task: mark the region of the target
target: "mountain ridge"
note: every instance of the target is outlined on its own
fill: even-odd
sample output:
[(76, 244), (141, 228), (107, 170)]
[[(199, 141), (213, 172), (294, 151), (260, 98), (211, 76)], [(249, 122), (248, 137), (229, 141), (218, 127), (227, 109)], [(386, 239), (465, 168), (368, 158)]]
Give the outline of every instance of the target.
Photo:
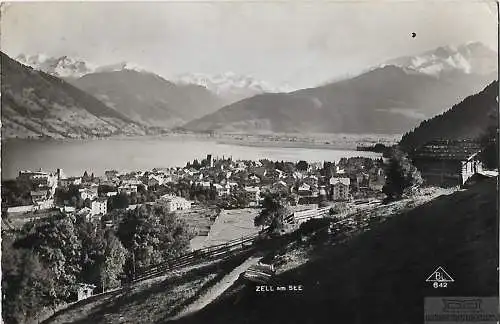
[(258, 131), (285, 132), (353, 133), (402, 133), (414, 127), (423, 120), (438, 114), (467, 96), (480, 90), (496, 76), (492, 74), (484, 76), (473, 74), (465, 74), (453, 71), (444, 73), (439, 77), (405, 69), (392, 65), (386, 65), (353, 78), (314, 88), (303, 89), (285, 94), (263, 94), (248, 98), (222, 108), (216, 112), (186, 124), (183, 128), (193, 131), (249, 132)]
[(56, 77), (28, 67), (14, 60), (2, 52), (0, 52), (2, 67), (1, 81), (2, 121), (2, 138), (39, 138), (43, 137), (56, 138), (76, 138), (103, 137), (117, 134), (140, 135), (145, 134), (145, 130), (125, 116), (114, 110), (109, 108), (92, 96), (82, 91), (63, 80)]
[(175, 127), (195, 118), (200, 117), (207, 113), (213, 112), (221, 106), (220, 99), (204, 88), (194, 85), (177, 85), (154, 73), (134, 70), (120, 70), (118, 71), (106, 71), (91, 73), (79, 78), (69, 81), (75, 86), (91, 94), (102, 101), (108, 106), (122, 113), (137, 122), (149, 126), (168, 128)]

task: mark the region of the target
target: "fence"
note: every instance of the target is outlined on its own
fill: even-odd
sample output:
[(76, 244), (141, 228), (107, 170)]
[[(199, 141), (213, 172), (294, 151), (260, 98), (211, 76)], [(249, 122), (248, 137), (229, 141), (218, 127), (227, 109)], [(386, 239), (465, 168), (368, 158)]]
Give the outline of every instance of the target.
[(143, 268), (138, 271), (134, 277), (133, 282), (137, 282), (151, 278), (161, 274), (167, 271), (173, 270), (182, 267), (199, 263), (202, 260), (206, 261), (225, 257), (239, 251), (243, 251), (252, 246), (254, 241), (259, 235), (259, 233), (232, 240), (225, 243), (204, 248), (196, 250), (174, 258), (169, 259), (159, 264)]
[[(208, 260), (222, 258), (234, 253), (238, 251), (242, 251), (252, 246), (259, 233), (257, 233), (216, 245), (192, 251), (178, 257), (172, 258), (161, 263), (160, 264), (140, 269), (135, 275), (133, 281), (136, 282), (148, 279), (161, 274), (165, 272), (189, 265), (193, 265), (200, 262), (200, 260)], [(328, 216), (330, 207), (326, 207), (322, 208), (312, 209), (296, 212), (287, 217), (287, 220), (297, 224), (300, 224), (314, 218), (322, 218)]]
[(308, 210), (295, 212), (293, 215), (293, 219), (296, 223), (300, 224), (314, 218), (322, 218), (328, 216), (329, 214), (330, 207), (325, 207), (323, 208), (314, 209)]

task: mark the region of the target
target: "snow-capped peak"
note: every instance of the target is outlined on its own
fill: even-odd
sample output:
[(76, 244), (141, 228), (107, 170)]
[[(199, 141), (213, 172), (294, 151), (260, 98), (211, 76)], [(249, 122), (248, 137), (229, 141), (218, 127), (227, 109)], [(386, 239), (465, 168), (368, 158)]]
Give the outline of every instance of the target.
[(457, 46), (442, 46), (415, 56), (410, 56), (393, 59), (383, 65), (394, 65), (402, 68), (419, 72), (431, 75), (438, 76), (445, 72), (460, 72), (468, 74), (488, 74), (497, 71), (497, 58), (498, 54), (481, 43), (477, 42), (469, 43)]
[(99, 66), (79, 58), (66, 56), (56, 57), (52, 57), (45, 54), (28, 55), (22, 54), (15, 59), (25, 65), (30, 66), (33, 68), (58, 77), (71, 77), (78, 78), (90, 73), (101, 72), (108, 72), (126, 70), (131, 70), (139, 72), (147, 72), (147, 70), (138, 64), (130, 62), (122, 62), (114, 64)]
[(258, 94), (265, 93), (288, 92), (293, 90), (288, 85), (276, 87), (267, 82), (257, 79), (252, 76), (242, 75), (230, 71), (216, 74), (192, 73), (179, 74), (175, 79), (176, 84), (193, 84), (202, 86), (221, 97), (225, 98), (229, 101), (234, 101)]
[(16, 59), (22, 64), (30, 66), (35, 69), (60, 77), (80, 77), (86, 74), (93, 72), (96, 66), (87, 62), (82, 59), (65, 56), (55, 57), (51, 57), (45, 54), (27, 55), (21, 54)]

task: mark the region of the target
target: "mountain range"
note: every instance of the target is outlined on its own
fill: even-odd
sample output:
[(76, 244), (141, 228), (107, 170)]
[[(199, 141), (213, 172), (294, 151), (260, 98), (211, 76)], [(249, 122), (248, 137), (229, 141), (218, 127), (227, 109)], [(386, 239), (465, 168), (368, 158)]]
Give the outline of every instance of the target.
[(124, 69), (122, 70), (90, 73), (79, 78), (70, 80), (73, 85), (91, 94), (108, 106), (142, 125), (168, 128), (181, 125), (193, 119), (215, 111), (222, 106), (221, 100), (215, 95), (205, 88), (197, 85), (188, 84), (184, 85), (177, 85), (153, 73)]
[(415, 56), (392, 60), (355, 77), (327, 84), (319, 87), (300, 90), (288, 93), (266, 94), (257, 95), (226, 106), (214, 113), (188, 123), (182, 128), (193, 131), (254, 132), (306, 133), (360, 133), (391, 134), (402, 133), (413, 128), (422, 121), (442, 112), (462, 100), (467, 96), (478, 92), (497, 77), (497, 53), (478, 43), (472, 43), (456, 48), (441, 48)]
[[(189, 73), (185, 73), (175, 76), (170, 82), (182, 87), (189, 86), (200, 86), (207, 89), (220, 99), (219, 108), (223, 106), (257, 94), (268, 92), (286, 92), (292, 90), (288, 87), (274, 87), (269, 83), (250, 76), (237, 74), (232, 72), (226, 72), (217, 74)], [(42, 54), (31, 55), (21, 54), (15, 58), (23, 64), (52, 75), (73, 81), (86, 75), (107, 72), (134, 71), (148, 73), (147, 69), (135, 63), (129, 62), (121, 62), (114, 64), (100, 66), (82, 59), (67, 56), (53, 57)]]
[(25, 66), (0, 52), (1, 64), (1, 104), (2, 138), (84, 138), (117, 135), (142, 135), (146, 133), (145, 129), (122, 114), (108, 107), (94, 97), (59, 78)]
[[(248, 133), (262, 132), (297, 133), (358, 133), (401, 134), (415, 127), (424, 120), (442, 113), (468, 96), (480, 91), (497, 77), (497, 53), (478, 42), (455, 47), (445, 46), (413, 56), (393, 59), (356, 76), (335, 81), (316, 87), (294, 91), (286, 88), (277, 88), (251, 77), (228, 73), (209, 75), (197, 73), (181, 75), (173, 82), (133, 64), (124, 62), (105, 66), (98, 66), (66, 56), (56, 58), (40, 55), (18, 57), (23, 65), (3, 55), (7, 68), (2, 71), (2, 101), (8, 107), (2, 112), (3, 136), (87, 137), (91, 135), (90, 124), (65, 118), (69, 110), (79, 109), (91, 115), (82, 119), (98, 118), (96, 133), (114, 134), (118, 128), (135, 134), (143, 132), (148, 128), (180, 128), (191, 131), (210, 131)], [(113, 125), (101, 125), (108, 117), (113, 118)], [(42, 120), (33, 112), (37, 110), (44, 111)], [(76, 129), (83, 129), (79, 136)]]

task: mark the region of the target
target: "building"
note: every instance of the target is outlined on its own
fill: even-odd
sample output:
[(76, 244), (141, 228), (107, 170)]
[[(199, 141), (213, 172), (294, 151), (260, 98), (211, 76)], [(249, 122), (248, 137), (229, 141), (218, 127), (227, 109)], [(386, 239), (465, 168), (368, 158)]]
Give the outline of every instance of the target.
[(290, 193), (290, 188), (285, 182), (280, 180), (274, 183), (270, 186), (270, 191), (276, 193)]
[(305, 183), (312, 187), (318, 185), (318, 177), (314, 175), (309, 175), (303, 179), (304, 183)]
[(33, 188), (37, 188), (36, 190), (48, 189), (50, 193), (50, 197), (54, 196), (58, 183), (58, 177), (60, 173), (59, 169), (56, 173), (50, 173), (44, 172), (40, 170), (35, 172), (27, 170), (23, 170), (25, 171), (20, 171), (18, 176), (16, 180), (19, 182), (30, 184)]
[(278, 181), (284, 177), (284, 172), (280, 170), (276, 169), (271, 169), (273, 170), (266, 170), (264, 173), (263, 177), (265, 181), (273, 183), (274, 182)]
[(119, 193), (115, 191), (111, 191), (106, 193), (106, 197), (112, 197), (117, 195)]
[(75, 185), (76, 186), (81, 185), (82, 181), (82, 177), (68, 177), (70, 178), (59, 179), (58, 182), (59, 186), (63, 187), (67, 187), (71, 185)]
[(167, 195), (162, 196), (158, 201), (160, 203), (166, 206), (166, 207), (169, 212), (173, 212), (173, 211), (190, 209), (192, 204), (192, 202), (184, 198), (167, 194)]
[(107, 214), (107, 200), (105, 199), (96, 199), (91, 202), (91, 213), (90, 211), (91, 216), (99, 215), (103, 215)]
[(298, 194), (301, 196), (310, 196), (312, 193), (311, 186), (309, 184), (305, 183), (302, 183), (298, 189)]
[(350, 178), (344, 177), (331, 177), (329, 181), (330, 185), (331, 198), (335, 201), (344, 201), (349, 200), (349, 196)]
[(164, 178), (160, 176), (154, 175), (150, 175), (145, 184), (150, 187), (158, 186), (163, 184)]
[(125, 194), (130, 195), (133, 193), (137, 193), (137, 185), (127, 184), (125, 184), (118, 187), (118, 193), (121, 194)]
[(62, 206), (64, 207), (60, 207), (60, 211), (66, 214), (67, 215), (74, 215), (76, 211), (75, 207), (67, 206)]
[(248, 186), (244, 188), (244, 190), (246, 198), (249, 202), (249, 206), (258, 206), (260, 203), (260, 188), (258, 187), (248, 187)]
[(85, 200), (88, 199), (92, 200), (96, 199), (98, 195), (97, 192), (97, 188), (96, 190), (89, 188), (81, 188), (83, 189), (79, 189), (81, 199)]
[(420, 172), (426, 184), (446, 187), (462, 185), (473, 175), (478, 172), (482, 171), (482, 163), (478, 158), (478, 154), (481, 150), (480, 144), (472, 141), (432, 141), (417, 149), (410, 154), (413, 163)]
[(231, 188), (227, 183), (226, 185), (214, 184), (214, 186), (216, 193), (218, 197), (222, 197), (230, 195), (231, 190)]
[(38, 201), (34, 204), (35, 208), (35, 210), (45, 210), (54, 208), (55, 205), (54, 200), (55, 199), (50, 198), (52, 199), (47, 199), (39, 201)]
[(41, 190), (34, 190), (30, 192), (31, 197), (33, 204), (38, 204), (36, 203), (42, 202), (50, 198), (50, 193), (48, 190), (44, 189), (39, 189)]
[(96, 287), (95, 285), (89, 284), (81, 283), (78, 285), (77, 292), (77, 300), (79, 301), (87, 298), (91, 296), (92, 296), (93, 292)]

